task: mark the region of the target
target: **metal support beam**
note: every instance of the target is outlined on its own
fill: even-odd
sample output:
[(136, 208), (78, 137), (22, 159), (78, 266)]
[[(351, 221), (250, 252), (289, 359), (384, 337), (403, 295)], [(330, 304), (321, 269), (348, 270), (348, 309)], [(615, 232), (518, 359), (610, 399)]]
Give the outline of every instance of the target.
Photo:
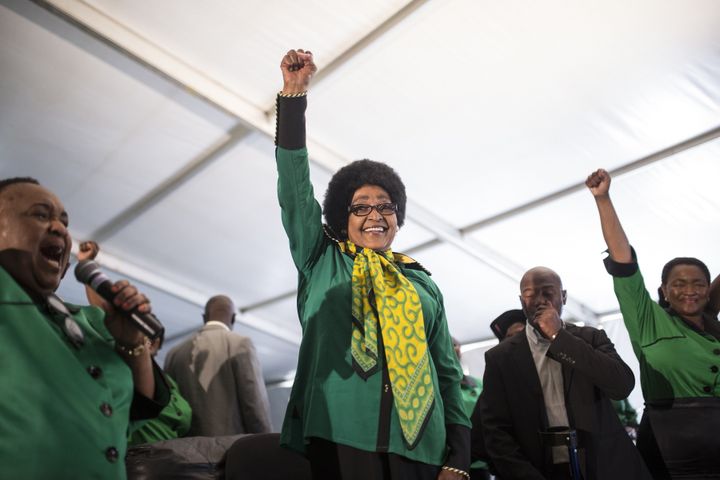
[[(142, 283), (183, 301), (204, 309), (206, 301), (212, 296), (214, 292), (202, 292), (174, 282), (162, 276), (103, 251), (98, 254), (97, 261), (105, 269), (113, 271), (122, 277)], [(294, 345), (300, 345), (300, 336), (285, 330), (271, 322), (264, 321), (251, 314), (241, 312), (236, 318), (236, 323), (241, 324), (285, 341)], [(166, 338), (166, 342), (185, 336), (197, 330), (196, 326)], [(80, 241), (74, 238), (72, 254), (77, 257)]]
[[(312, 82), (314, 87), (320, 83), (342, 66), (348, 62), (360, 52), (376, 41), (383, 35), (402, 22), (423, 5), (429, 2), (427, 0), (412, 0), (390, 17), (338, 55), (317, 71), (313, 77)], [(275, 112), (274, 104), (265, 109), (266, 116), (270, 118), (274, 116)]]
[[(519, 282), (524, 269), (467, 236), (472, 233), (504, 220), (510, 219), (518, 215), (560, 199), (585, 188), (583, 181), (566, 188), (458, 229), (446, 226), (446, 232), (435, 239), (424, 242), (407, 249), (406, 253), (411, 254), (435, 246), (442, 241), (450, 243), (486, 264), (511, 280)], [(720, 137), (720, 125), (706, 132), (609, 171), (614, 179), (618, 177), (716, 139)], [(616, 314), (617, 310), (606, 312), (596, 312), (583, 304), (568, 299), (567, 310), (581, 321), (591, 325), (598, 325), (607, 316)], [(296, 294), (294, 290), (285, 292), (272, 298), (242, 307), (243, 312), (273, 304), (278, 301), (290, 298)], [(416, 205), (409, 206), (412, 201), (408, 200), (409, 210), (413, 212), (417, 210), (420, 215), (432, 215)], [(426, 218), (426, 223), (438, 224), (442, 222), (437, 219), (428, 221)], [(415, 220), (415, 216), (407, 216)]]
[[(693, 137), (612, 170), (608, 173), (614, 178), (662, 160), (720, 137), (720, 126), (719, 126)], [(585, 189), (585, 183), (582, 181), (565, 188), (489, 217), (461, 228), (461, 234), (468, 234), (494, 224), (511, 218), (525, 212), (560, 199), (574, 193)]]
[(192, 179), (248, 135), (250, 131), (242, 125), (238, 124), (225, 136), (188, 163), (166, 180), (156, 186), (131, 205), (93, 232), (89, 237), (99, 243), (106, 240), (129, 223), (147, 211), (174, 192), (184, 184)]

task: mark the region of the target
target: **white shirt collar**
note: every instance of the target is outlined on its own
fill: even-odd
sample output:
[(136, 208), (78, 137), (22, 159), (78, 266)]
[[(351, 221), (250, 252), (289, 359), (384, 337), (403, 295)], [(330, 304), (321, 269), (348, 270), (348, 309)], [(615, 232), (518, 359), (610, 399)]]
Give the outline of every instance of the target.
[(549, 340), (543, 337), (531, 324), (529, 319), (526, 324), (525, 331), (527, 337), (529, 341), (536, 345), (539, 343), (550, 343)]
[(228, 331), (232, 331), (231, 330), (225, 323), (219, 321), (211, 320), (205, 323), (206, 326), (211, 325), (217, 326), (221, 326)]
[[(526, 335), (529, 341), (536, 345), (540, 343), (544, 345), (546, 344), (550, 345), (551, 341), (538, 332), (531, 324), (529, 320), (527, 320), (525, 329)], [(565, 329), (565, 324), (563, 320), (561, 320), (561, 329)]]

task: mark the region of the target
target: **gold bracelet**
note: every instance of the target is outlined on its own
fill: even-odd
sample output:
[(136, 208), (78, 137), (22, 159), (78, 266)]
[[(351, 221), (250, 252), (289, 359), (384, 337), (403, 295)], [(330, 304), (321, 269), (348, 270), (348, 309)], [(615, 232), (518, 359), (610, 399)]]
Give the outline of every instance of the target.
[(115, 347), (117, 351), (130, 357), (137, 357), (141, 355), (145, 350), (150, 343), (148, 338), (144, 337), (143, 341), (134, 347), (126, 346), (116, 342)]
[(445, 470), (449, 471), (453, 473), (459, 474), (468, 479), (470, 479), (470, 474), (462, 470), (444, 465), (443, 464), (442, 469)]
[(305, 91), (298, 93), (292, 93), (284, 94), (281, 90), (279, 93), (278, 91), (278, 96), (284, 98), (297, 98), (307, 96), (307, 91)]

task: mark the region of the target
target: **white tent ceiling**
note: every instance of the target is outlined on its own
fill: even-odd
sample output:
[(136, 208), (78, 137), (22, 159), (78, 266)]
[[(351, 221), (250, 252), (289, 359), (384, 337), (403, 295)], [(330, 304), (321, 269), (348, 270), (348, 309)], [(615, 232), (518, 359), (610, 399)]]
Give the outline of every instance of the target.
[[(704, 259), (715, 274), (720, 268), (720, 200), (716, 192), (720, 166), (720, 2), (713, 0), (560, 1), (320, 1), (60, 0), (0, 0), (0, 177), (32, 175), (58, 194), (69, 210), (74, 239), (97, 239), (104, 251), (99, 260), (117, 276), (130, 276), (148, 291), (171, 340), (198, 327), (202, 303), (214, 293), (228, 293), (242, 310), (240, 331), (255, 338), (268, 380), (280, 378), (293, 369), (300, 336), (294, 301), (295, 277), (275, 195), (273, 98), (281, 86), (278, 63), (289, 47), (312, 49), (320, 69), (309, 96), (308, 129), (313, 183), (320, 198), (332, 172), (345, 162), (364, 157), (388, 162), (401, 173), (409, 193), (408, 220), (393, 248), (415, 255), (432, 273), (443, 291), (452, 333), (464, 342), (492, 337), (488, 325), (497, 314), (517, 305), (517, 283), (523, 270), (542, 263), (559, 271), (570, 294), (567, 317), (594, 324), (618, 309), (601, 262), (602, 240), (591, 196), (581, 188), (586, 174), (601, 166), (615, 171), (614, 198), (652, 289), (657, 285), (661, 266), (671, 256), (690, 255)], [(82, 289), (68, 277), (60, 289), (67, 299), (82, 303)]]

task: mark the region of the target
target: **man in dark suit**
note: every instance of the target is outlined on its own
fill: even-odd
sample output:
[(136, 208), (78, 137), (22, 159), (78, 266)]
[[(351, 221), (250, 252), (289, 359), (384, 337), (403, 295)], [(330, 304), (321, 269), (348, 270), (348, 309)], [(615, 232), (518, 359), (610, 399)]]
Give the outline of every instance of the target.
[(603, 331), (590, 327), (579, 327), (564, 323), (560, 317), (566, 300), (566, 292), (557, 273), (545, 267), (537, 267), (526, 272), (520, 283), (522, 308), (528, 321), (524, 332), (507, 339), (487, 352), (483, 391), (473, 419), (474, 425), (481, 421), (486, 448), (499, 477), (503, 479), (572, 479), (567, 447), (552, 444), (551, 435), (541, 435), (551, 428), (576, 430), (577, 434), (581, 470), (584, 479), (650, 479), (648, 472), (613, 409), (609, 399), (625, 399), (636, 383), (630, 368), (624, 363)]

